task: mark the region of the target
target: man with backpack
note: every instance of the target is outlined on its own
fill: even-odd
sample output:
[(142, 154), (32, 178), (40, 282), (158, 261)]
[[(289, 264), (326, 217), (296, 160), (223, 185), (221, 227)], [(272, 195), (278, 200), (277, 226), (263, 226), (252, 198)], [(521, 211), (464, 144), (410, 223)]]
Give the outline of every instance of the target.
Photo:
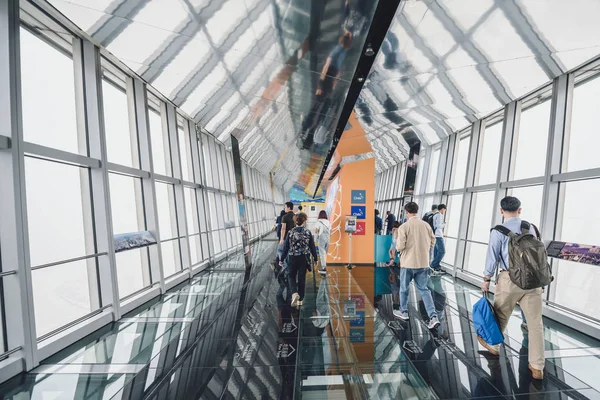
[(438, 211), (434, 213), (430, 219), (433, 222), (430, 224), (436, 238), (436, 243), (434, 248), (432, 262), (430, 267), (432, 271), (432, 276), (439, 276), (444, 275), (440, 264), (445, 254), (444, 230), (445, 226), (444, 217), (447, 209), (445, 204), (439, 204), (437, 207)]
[[(529, 340), (529, 368), (534, 379), (543, 379), (544, 360), (544, 344), (542, 314), (542, 287), (548, 285), (552, 279), (549, 266), (545, 247), (539, 236), (537, 228), (520, 218), (521, 210), (521, 203), (517, 198), (509, 196), (502, 199), (500, 211), (504, 218), (504, 223), (493, 228), (490, 235), (483, 281), (481, 288), (485, 294), (489, 291), (490, 283), (498, 268), (494, 301), (494, 310), (498, 323), (500, 332), (504, 331), (517, 303), (519, 304), (527, 320)], [(499, 345), (490, 345), (478, 334), (478, 342), (491, 353), (495, 355), (499, 355)]]

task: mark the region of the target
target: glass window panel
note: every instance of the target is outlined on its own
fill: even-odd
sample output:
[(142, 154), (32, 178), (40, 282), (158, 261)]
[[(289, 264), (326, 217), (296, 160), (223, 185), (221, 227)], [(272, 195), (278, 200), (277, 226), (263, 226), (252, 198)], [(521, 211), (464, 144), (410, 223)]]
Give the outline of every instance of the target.
[(174, 189), (173, 185), (157, 182), (155, 183), (156, 193), (158, 218), (160, 237), (161, 241), (174, 238), (178, 236), (176, 223), (175, 212)]
[(471, 140), (471, 136), (467, 136), (460, 139), (456, 153), (453, 163), (452, 182), (451, 189), (456, 189), (463, 188), (465, 184), (467, 168), (467, 164), (470, 144)]
[[(422, 205), (420, 207), (419, 212), (421, 216), (425, 214), (426, 212), (431, 211), (431, 208), (433, 204), (433, 198), (432, 196), (428, 196), (423, 199)], [(400, 216), (400, 213), (396, 214), (397, 218), (401, 217)]]
[[(4, 327), (4, 322), (3, 324), (4, 318), (3, 312), (4, 308), (3, 298), (4, 297), (0, 296), (0, 354), (1, 354), (7, 351), (7, 347), (4, 340), (5, 336)], [(4, 285), (1, 277), (0, 280), (0, 285)]]
[(208, 210), (205, 210), (205, 206), (206, 208), (204, 197), (205, 199), (205, 192), (203, 191), (202, 190), (200, 196), (197, 196), (198, 204), (199, 215), (200, 223), (200, 228), (202, 232), (206, 232), (207, 230), (207, 215), (209, 215)]
[[(539, 228), (540, 226), (541, 215), (543, 195), (543, 185), (536, 186), (515, 188), (510, 190), (510, 195), (518, 198), (521, 202), (522, 211), (521, 218), (535, 225)], [(499, 204), (496, 210), (493, 212), (498, 212), (499, 208)]]
[(203, 134), (202, 137), (202, 148), (203, 160), (205, 168), (205, 175), (206, 185), (213, 188), (213, 170), (211, 160), (211, 152), (209, 143), (210, 139), (207, 135)]
[(210, 212), (209, 217), (209, 221), (211, 229), (212, 230), (218, 229), (217, 211), (215, 197), (215, 193), (213, 192), (208, 192), (209, 204), (209, 210)]
[(113, 173), (109, 173), (109, 181), (110, 189), (113, 230), (114, 234), (130, 233), (145, 230), (143, 218), (138, 218), (138, 204), (137, 197), (141, 198), (142, 189), (141, 184), (141, 179)]
[(561, 184), (561, 190), (564, 194), (561, 229), (558, 233), (558, 240), (582, 244), (597, 245), (600, 241), (600, 229), (596, 228), (600, 225), (600, 213), (589, 211), (597, 209), (597, 202), (600, 197), (600, 179), (595, 179), (591, 180), (577, 181)]
[(543, 176), (545, 172), (551, 105), (551, 101), (546, 101), (522, 111), (520, 119), (519, 131), (516, 142), (513, 147), (513, 157), (515, 157), (514, 170), (511, 178), (514, 180)]
[(563, 306), (589, 316), (596, 318), (600, 313), (600, 302), (598, 302), (596, 294), (600, 283), (600, 269), (597, 265), (584, 264), (566, 260), (554, 260), (554, 269), (555, 279), (552, 284), (554, 287), (553, 301)]
[[(32, 271), (32, 282), (36, 330), (38, 337), (42, 336), (86, 315), (95, 310), (92, 306), (92, 300), (90, 296), (91, 288), (95, 293), (97, 288), (95, 259), (78, 261), (35, 270)], [(98, 299), (94, 299), (94, 303), (98, 305)], [(94, 267), (89, 267), (90, 263)], [(92, 288), (90, 284), (96, 286)]]
[(182, 270), (179, 240), (173, 240), (165, 242), (161, 242), (162, 257), (163, 265), (163, 272), (165, 279), (181, 271)]
[(102, 83), (104, 120), (108, 162), (138, 168), (139, 164), (137, 157), (137, 150), (138, 146), (137, 133), (132, 138), (129, 124), (128, 103), (127, 96), (124, 90), (118, 88), (103, 78)]
[(458, 238), (458, 233), (459, 227), (461, 214), (462, 210), (461, 211), (463, 196), (464, 195), (460, 194), (458, 195), (453, 195), (448, 197), (448, 201), (446, 214), (445, 218), (446, 222), (446, 233), (448, 236)]
[(195, 233), (199, 233), (199, 227), (197, 215), (196, 198), (196, 193), (195, 189), (185, 187), (184, 190), (187, 223), (188, 235)]
[(467, 242), (466, 248), (465, 261), (465, 269), (470, 272), (474, 274), (479, 276), (483, 276), (483, 270), (484, 272), (487, 250), (487, 245), (479, 244), (480, 243)]
[(221, 247), (221, 243), (218, 231), (213, 231), (212, 233), (212, 237), (215, 254), (215, 255), (220, 254), (222, 250)]
[(208, 234), (207, 233), (203, 233), (201, 236), (202, 247), (203, 255), (203, 260), (205, 260), (209, 258), (210, 257), (209, 246)]
[(72, 59), (21, 27), (20, 32), (21, 78), (23, 131), (24, 140), (46, 146), (74, 153), (87, 154), (85, 139), (80, 145), (77, 129), (74, 77), (74, 68)]
[[(34, 266), (83, 256), (95, 252), (93, 248), (86, 250), (86, 233), (84, 221), (85, 215), (91, 228), (91, 215), (89, 185), (89, 173), (87, 169), (28, 157), (25, 157), (25, 170), (31, 265)], [(88, 243), (93, 243), (93, 237), (88, 237)]]
[(478, 159), (480, 159), (478, 175), (476, 181), (476, 186), (496, 183), (498, 170), (499, 156), (499, 150), (501, 146), (502, 130), (503, 123), (501, 122), (486, 127), (481, 138), (482, 143), (481, 148), (481, 154), (478, 155)]
[(441, 149), (437, 149), (433, 151), (431, 163), (429, 167), (428, 180), (427, 179), (426, 193), (431, 193), (435, 191), (435, 187), (437, 178), (437, 174), (440, 158)]
[(170, 163), (170, 149), (167, 136), (163, 131), (162, 120), (160, 113), (153, 110), (154, 109), (149, 109), (149, 127), (151, 139), (154, 170), (155, 173), (165, 175), (172, 176), (172, 173)]
[(446, 238), (445, 241), (445, 246), (446, 252), (443, 259), (443, 262), (449, 265), (453, 266), (454, 264), (457, 246), (458, 241), (456, 239), (450, 238)]
[(117, 253), (116, 256), (116, 265), (118, 282), (119, 294), (120, 298), (124, 298), (144, 288), (144, 271), (149, 275), (148, 252), (148, 248), (139, 248)]
[(600, 158), (597, 154), (597, 149), (600, 148), (600, 137), (597, 130), (598, 110), (600, 110), (600, 79), (596, 77), (595, 79), (583, 83), (575, 87), (573, 93), (573, 99), (570, 134), (568, 144), (566, 147), (566, 171), (573, 171), (600, 167)]
[(182, 174), (183, 179), (192, 182), (194, 181), (193, 176), (193, 167), (191, 154), (189, 150), (188, 143), (188, 139), (183, 128), (179, 127), (178, 126), (179, 144), (181, 160)]
[(474, 193), (473, 195), (471, 207), (471, 228), (468, 233), (468, 239), (475, 240), (481, 242), (488, 243), (492, 221), (492, 218), (494, 210), (494, 203), (495, 191), (488, 191), (486, 192)]
[(198, 234), (189, 237), (189, 243), (191, 258), (192, 265), (196, 264), (202, 261), (201, 242), (200, 235)]

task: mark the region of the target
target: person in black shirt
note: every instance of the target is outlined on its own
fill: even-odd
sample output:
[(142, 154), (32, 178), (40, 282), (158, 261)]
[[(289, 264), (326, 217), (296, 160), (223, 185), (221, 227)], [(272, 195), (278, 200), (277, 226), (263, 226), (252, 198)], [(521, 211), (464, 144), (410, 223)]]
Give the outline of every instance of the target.
[(386, 214), (387, 215), (386, 220), (386, 234), (391, 236), (392, 232), (394, 222), (396, 222), (396, 217), (389, 211), (387, 211)]

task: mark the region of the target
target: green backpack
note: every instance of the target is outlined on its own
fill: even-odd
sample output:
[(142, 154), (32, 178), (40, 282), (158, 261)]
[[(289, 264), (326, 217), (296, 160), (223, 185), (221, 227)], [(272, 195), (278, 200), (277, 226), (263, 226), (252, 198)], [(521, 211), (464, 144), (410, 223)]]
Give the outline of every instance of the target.
[[(493, 228), (494, 229), (509, 237), (508, 249), (509, 259), (508, 265), (502, 258), (502, 254), (500, 254), (502, 261), (505, 266), (510, 265), (508, 269), (509, 275), (512, 282), (522, 289), (527, 290), (547, 286), (553, 279), (546, 249), (544, 244), (540, 239), (538, 230), (535, 226), (525, 221), (521, 221), (521, 234), (516, 234), (501, 224)], [(535, 234), (529, 232), (532, 226)]]

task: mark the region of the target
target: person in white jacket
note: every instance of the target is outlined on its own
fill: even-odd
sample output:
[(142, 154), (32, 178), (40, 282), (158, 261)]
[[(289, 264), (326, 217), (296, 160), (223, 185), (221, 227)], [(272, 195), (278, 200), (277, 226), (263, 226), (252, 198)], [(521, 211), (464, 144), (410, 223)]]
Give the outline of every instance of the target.
[(316, 223), (315, 234), (316, 243), (318, 247), (320, 262), (319, 274), (326, 275), (326, 260), (328, 252), (328, 249), (330, 238), (331, 225), (326, 212), (327, 211), (321, 210), (319, 214), (318, 219)]

